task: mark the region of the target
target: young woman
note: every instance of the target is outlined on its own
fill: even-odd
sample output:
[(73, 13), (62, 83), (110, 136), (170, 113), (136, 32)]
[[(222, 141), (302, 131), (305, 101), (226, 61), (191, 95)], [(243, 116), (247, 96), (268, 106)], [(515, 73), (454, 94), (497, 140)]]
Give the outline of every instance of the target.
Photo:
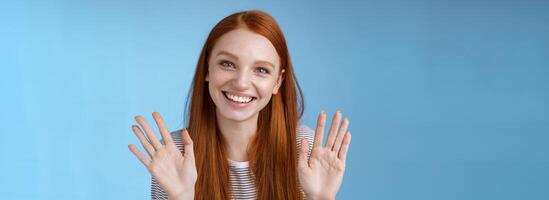
[(347, 130), (349, 123), (347, 118), (343, 120), (341, 112), (336, 112), (331, 123), (326, 144), (322, 146), (326, 117), (325, 111), (319, 114), (316, 131), (298, 123), (303, 113), (303, 102), (302, 93), (295, 77), (285, 39), (282, 32), (274, 19), (264, 12), (252, 10), (233, 14), (220, 21), (209, 34), (199, 58), (190, 93), (190, 103), (187, 108), (188, 128), (170, 133), (159, 113), (152, 113), (163, 140), (157, 139), (151, 126), (140, 116), (134, 117), (140, 126), (133, 125), (132, 129), (147, 152), (148, 158), (131, 143), (128, 148), (147, 168), (153, 177), (152, 190), (152, 199), (261, 199), (265, 200), (280, 199), (334, 199), (341, 185), (344, 173), (346, 156), (352, 136)]

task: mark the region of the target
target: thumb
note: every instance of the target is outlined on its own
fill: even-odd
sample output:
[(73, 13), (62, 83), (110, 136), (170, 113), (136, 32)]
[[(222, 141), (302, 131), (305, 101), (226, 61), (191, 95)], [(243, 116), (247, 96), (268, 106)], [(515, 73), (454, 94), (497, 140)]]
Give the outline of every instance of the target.
[(301, 146), (300, 150), (299, 157), (298, 165), (308, 167), (308, 151), (309, 147), (308, 142), (305, 137), (302, 137), (301, 140)]
[(182, 132), (182, 142), (184, 146), (184, 157), (189, 157), (194, 158), (194, 155), (193, 142), (186, 128)]

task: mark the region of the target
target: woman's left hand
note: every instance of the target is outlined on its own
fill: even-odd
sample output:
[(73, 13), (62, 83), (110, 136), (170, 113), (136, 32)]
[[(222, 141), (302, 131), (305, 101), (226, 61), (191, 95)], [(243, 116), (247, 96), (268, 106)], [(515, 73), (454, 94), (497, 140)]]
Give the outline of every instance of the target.
[(325, 126), (326, 116), (326, 112), (321, 112), (318, 118), (313, 147), (309, 160), (307, 159), (308, 149), (308, 144), (306, 138), (301, 140), (301, 151), (299, 160), (298, 169), (300, 184), (305, 193), (307, 199), (335, 199), (337, 193), (341, 185), (345, 169), (346, 157), (351, 139), (351, 134), (347, 130), (349, 121), (346, 117), (338, 128), (342, 115), (339, 111), (334, 115), (326, 144), (322, 147), (323, 134)]

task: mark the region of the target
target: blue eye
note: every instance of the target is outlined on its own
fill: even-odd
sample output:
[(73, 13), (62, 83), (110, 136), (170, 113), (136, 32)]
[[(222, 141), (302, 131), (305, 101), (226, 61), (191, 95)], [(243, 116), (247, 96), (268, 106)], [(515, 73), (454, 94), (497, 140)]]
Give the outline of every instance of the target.
[(234, 63), (231, 62), (226, 60), (222, 60), (219, 64), (224, 67), (227, 68), (236, 66), (234, 64)]
[(269, 70), (266, 69), (262, 67), (259, 67), (258, 70), (260, 73), (269, 74)]

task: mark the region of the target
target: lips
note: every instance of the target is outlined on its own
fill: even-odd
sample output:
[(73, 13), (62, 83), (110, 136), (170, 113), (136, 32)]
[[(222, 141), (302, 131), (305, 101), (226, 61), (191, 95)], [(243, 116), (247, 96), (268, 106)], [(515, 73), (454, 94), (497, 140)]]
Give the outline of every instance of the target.
[(247, 104), (257, 99), (257, 98), (252, 96), (235, 93), (232, 92), (222, 91), (223, 95), (230, 101), (239, 104)]

